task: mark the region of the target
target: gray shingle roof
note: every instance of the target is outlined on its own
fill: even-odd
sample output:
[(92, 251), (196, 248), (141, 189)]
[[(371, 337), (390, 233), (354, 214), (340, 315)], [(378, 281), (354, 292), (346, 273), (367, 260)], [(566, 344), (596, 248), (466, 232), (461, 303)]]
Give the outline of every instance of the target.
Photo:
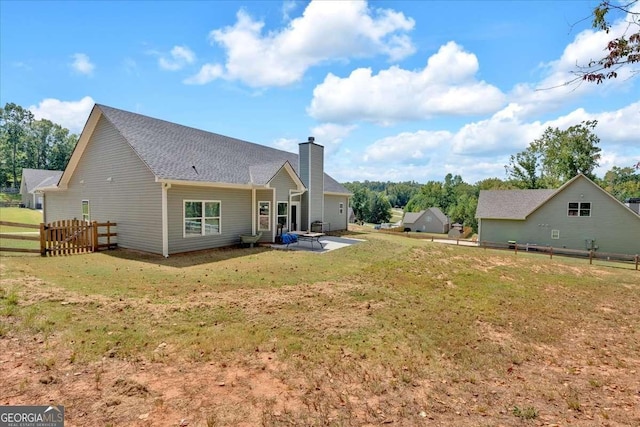
[(424, 213), (425, 211), (423, 210), (419, 212), (406, 212), (403, 219), (403, 224), (412, 224), (416, 222)]
[(503, 219), (512, 219), (523, 220), (530, 213), (558, 191), (557, 189), (535, 189), (533, 190), (481, 190), (480, 193), (476, 213), (476, 218)]
[(22, 173), (22, 179), (28, 193), (32, 193), (35, 189), (46, 186), (57, 184), (64, 171), (23, 168)]
[(431, 212), (442, 224), (448, 224), (449, 220), (446, 215), (442, 212), (440, 208), (436, 207), (432, 207), (425, 210), (418, 212), (406, 212), (402, 221), (403, 224), (413, 224), (419, 220), (427, 211)]
[[(105, 117), (123, 136), (142, 160), (158, 178), (163, 179), (232, 184), (264, 184), (288, 161), (298, 175), (298, 155), (288, 152), (233, 138), (101, 105), (95, 105), (101, 110)], [(325, 191), (349, 194), (348, 190), (325, 173), (324, 186)]]
[(448, 224), (449, 220), (447, 216), (442, 212), (440, 208), (436, 207), (432, 207), (427, 210), (429, 211), (443, 224)]

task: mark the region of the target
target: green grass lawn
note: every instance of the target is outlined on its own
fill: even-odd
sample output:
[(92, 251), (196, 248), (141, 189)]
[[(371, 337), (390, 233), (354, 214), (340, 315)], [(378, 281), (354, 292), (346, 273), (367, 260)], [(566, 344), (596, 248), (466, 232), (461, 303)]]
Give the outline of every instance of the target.
[[(28, 249), (39, 249), (40, 245), (39, 241), (24, 240), (10, 239), (2, 236), (2, 234), (22, 234), (27, 233), (37, 235), (38, 229), (0, 225), (0, 246), (4, 247)], [(0, 207), (0, 221), (38, 225), (42, 222), (42, 214), (40, 211), (23, 208), (14, 208)], [(14, 252), (1, 252), (2, 256), (14, 256), (23, 257), (26, 253)]]
[(392, 216), (389, 222), (391, 223), (395, 223), (402, 220), (404, 213), (402, 209), (398, 208), (392, 208), (391, 212), (392, 214)]
[[(0, 207), (0, 221), (30, 224), (36, 225), (40, 224), (43, 220), (42, 212), (24, 208), (14, 208)], [(0, 225), (0, 233), (8, 233), (21, 232), (38, 231), (33, 229), (3, 226)]]
[[(164, 258), (122, 250), (64, 257), (3, 257), (1, 262), (0, 301), (0, 351), (35, 358), (24, 364), (57, 379), (58, 400), (75, 402), (68, 415), (78, 424), (132, 424), (142, 412), (157, 422), (170, 414), (190, 414), (195, 425), (378, 425), (393, 421), (394, 425), (519, 425), (534, 417), (549, 423), (633, 425), (640, 419), (635, 381), (640, 364), (640, 273), (624, 265), (590, 266), (583, 260), (443, 245), (384, 233), (370, 233), (366, 242), (324, 254), (277, 251), (265, 248), (213, 250)], [(128, 394), (118, 397), (119, 409), (136, 408), (129, 418), (117, 418), (114, 411), (94, 411), (85, 418), (72, 418), (82, 405), (114, 405), (113, 383), (125, 370), (151, 391), (138, 400)], [(11, 369), (18, 361), (6, 364), (7, 379), (0, 379), (0, 388), (26, 401), (49, 390), (37, 381), (11, 382)], [(25, 344), (19, 351), (11, 345), (16, 342)]]

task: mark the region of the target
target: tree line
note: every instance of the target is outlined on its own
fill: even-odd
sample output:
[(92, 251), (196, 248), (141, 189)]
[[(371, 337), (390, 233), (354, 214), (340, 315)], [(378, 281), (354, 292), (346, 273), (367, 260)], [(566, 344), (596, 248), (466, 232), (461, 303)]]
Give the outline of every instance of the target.
[(464, 182), (460, 175), (447, 174), (442, 181), (429, 181), (423, 185), (412, 181), (399, 183), (387, 182), (351, 182), (344, 185), (354, 194), (350, 202), (357, 220), (372, 223), (388, 222), (391, 215), (391, 206), (401, 207), (406, 212), (416, 212), (437, 206), (453, 221), (477, 229), (476, 211), (480, 190), (488, 190), (557, 188), (581, 172), (621, 201), (640, 196), (640, 163), (626, 167), (615, 166), (600, 179), (593, 174), (601, 157), (598, 145), (600, 141), (594, 131), (598, 121), (585, 121), (566, 129), (548, 127), (541, 137), (531, 142), (525, 150), (510, 156), (509, 164), (505, 165), (506, 179), (490, 178), (471, 184)]
[(54, 170), (64, 170), (78, 139), (77, 135), (71, 134), (69, 130), (57, 124), (45, 119), (36, 120), (31, 111), (13, 103), (7, 103), (4, 108), (0, 108), (0, 187), (8, 187), (19, 188), (23, 168)]

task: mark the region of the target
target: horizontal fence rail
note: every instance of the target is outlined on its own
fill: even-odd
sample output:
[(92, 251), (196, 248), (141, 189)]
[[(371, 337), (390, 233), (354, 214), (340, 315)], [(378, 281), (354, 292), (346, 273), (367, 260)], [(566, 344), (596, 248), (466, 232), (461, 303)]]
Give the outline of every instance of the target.
[[(39, 253), (43, 256), (67, 255), (81, 253), (96, 252), (100, 250), (117, 248), (116, 238), (118, 234), (112, 230), (118, 224), (107, 221), (106, 223), (90, 222), (74, 219), (57, 221), (47, 224), (42, 223), (39, 225), (0, 221), (1, 226), (36, 229), (40, 232), (18, 234), (14, 233), (4, 233), (0, 234), (3, 243), (0, 247), (0, 251), (9, 252)], [(7, 247), (3, 245), (6, 240), (12, 240), (35, 241), (39, 242), (39, 248), (29, 248)]]
[(561, 256), (589, 259), (589, 263), (593, 265), (593, 260), (610, 261), (628, 263), (634, 264), (637, 271), (640, 267), (640, 254), (628, 254), (609, 252), (602, 252), (594, 250), (581, 250), (558, 247), (531, 244), (527, 243), (523, 244), (514, 241), (510, 242), (499, 242), (481, 241), (478, 246), (485, 249), (489, 248), (494, 249), (512, 250), (514, 253), (523, 252), (530, 252), (544, 254), (548, 254), (551, 260), (554, 255)]
[(9, 252), (32, 253), (40, 253), (40, 249), (36, 248), (27, 248), (11, 247), (5, 246), (8, 240), (33, 241), (41, 241), (37, 231), (35, 231), (40, 229), (40, 225), (34, 224), (27, 224), (5, 221), (0, 221), (0, 226), (20, 228), (35, 229), (34, 232), (29, 232), (17, 234), (16, 232), (8, 233), (0, 233), (0, 251)]
[(505, 242), (477, 241), (473, 239), (453, 238), (448, 236), (429, 233), (417, 232), (405, 232), (400, 228), (376, 230), (378, 232), (397, 235), (403, 235), (410, 238), (434, 241), (444, 241), (447, 243), (459, 245), (463, 244), (467, 246), (488, 249), (493, 249), (510, 250), (517, 254), (519, 252), (531, 252), (549, 255), (551, 260), (553, 255), (586, 259), (592, 264), (594, 260), (620, 262), (634, 265), (636, 270), (640, 270), (640, 254), (628, 254), (608, 252), (602, 252), (594, 250), (581, 250), (514, 242)]

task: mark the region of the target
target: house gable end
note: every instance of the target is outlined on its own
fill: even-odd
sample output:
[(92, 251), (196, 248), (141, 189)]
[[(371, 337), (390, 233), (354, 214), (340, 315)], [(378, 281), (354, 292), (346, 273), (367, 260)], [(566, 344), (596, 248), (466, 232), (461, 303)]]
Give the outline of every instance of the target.
[[(574, 187), (583, 183), (588, 184), (588, 188), (593, 191), (604, 196), (611, 201), (611, 205), (619, 205), (615, 208), (620, 210), (620, 212), (627, 212), (633, 219), (640, 221), (640, 215), (636, 213), (590, 179), (582, 174), (578, 174), (562, 186), (551, 196), (526, 216), (528, 218), (534, 214), (539, 210), (543, 209), (547, 204), (557, 197), (561, 197), (571, 190)], [(576, 197), (574, 202), (580, 202), (584, 198), (580, 197)]]

